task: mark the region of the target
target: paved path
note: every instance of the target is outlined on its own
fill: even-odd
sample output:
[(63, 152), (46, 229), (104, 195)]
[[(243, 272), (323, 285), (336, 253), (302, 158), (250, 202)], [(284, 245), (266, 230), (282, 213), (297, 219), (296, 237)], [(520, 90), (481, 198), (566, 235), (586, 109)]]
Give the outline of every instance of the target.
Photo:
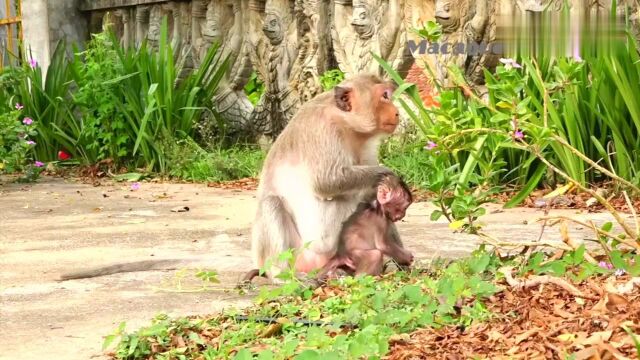
[[(0, 183), (0, 359), (49, 360), (102, 359), (101, 348), (102, 340), (124, 320), (129, 330), (149, 323), (152, 317), (161, 312), (171, 315), (208, 314), (226, 307), (248, 305), (253, 294), (242, 296), (231, 289), (241, 274), (251, 267), (249, 228), (256, 206), (254, 193), (216, 189), (197, 184), (142, 183), (140, 190), (132, 191), (127, 183), (108, 183), (98, 186), (56, 178), (43, 178), (35, 185)], [(432, 207), (426, 203), (413, 204), (398, 230), (418, 260), (427, 260), (435, 256), (453, 257), (470, 253), (478, 244), (474, 237), (453, 233), (443, 220), (435, 223), (428, 220)], [(194, 266), (219, 271), (221, 282), (216, 289), (203, 292), (177, 291), (181, 273), (187, 270), (181, 289), (188, 290), (201, 285), (189, 269), (126, 273), (81, 280), (57, 281), (59, 274), (88, 267), (129, 261), (174, 258), (190, 259)], [(534, 221), (543, 213), (534, 209), (519, 209), (493, 213), (498, 207), (493, 205), (484, 219), (487, 232), (504, 239), (528, 241), (538, 238), (540, 225)], [(558, 241), (559, 231), (555, 228), (545, 231), (544, 240)], [(572, 227), (571, 234), (577, 238), (589, 231)], [(189, 206), (189, 212), (171, 212), (177, 206)], [(599, 225), (608, 217), (604, 214), (593, 215)], [(577, 211), (557, 211), (553, 214), (575, 215)]]

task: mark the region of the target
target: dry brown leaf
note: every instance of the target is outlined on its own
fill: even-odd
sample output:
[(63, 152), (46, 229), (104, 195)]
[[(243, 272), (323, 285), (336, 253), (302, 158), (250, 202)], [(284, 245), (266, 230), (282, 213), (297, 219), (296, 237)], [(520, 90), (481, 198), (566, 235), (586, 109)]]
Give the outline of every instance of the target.
[(587, 338), (576, 341), (577, 342), (573, 345), (587, 346), (585, 345), (595, 345), (599, 343), (604, 341), (608, 341), (611, 337), (612, 333), (612, 331), (604, 331), (600, 332), (596, 332), (591, 334), (592, 335)]
[(527, 331), (516, 337), (515, 342), (515, 344), (518, 344), (532, 336), (538, 333), (541, 329), (539, 328), (535, 328)]
[(616, 294), (617, 293), (608, 293), (606, 294), (607, 304), (607, 308), (612, 311), (614, 311), (621, 307), (626, 306), (630, 303), (629, 302), (624, 296)]
[(572, 354), (574, 360), (596, 359), (600, 358), (599, 354), (599, 350), (597, 346), (592, 346), (587, 348), (586, 348)]
[(267, 326), (267, 327), (260, 335), (261, 338), (266, 338), (271, 337), (280, 333), (282, 329), (283, 325), (282, 323), (272, 323)]

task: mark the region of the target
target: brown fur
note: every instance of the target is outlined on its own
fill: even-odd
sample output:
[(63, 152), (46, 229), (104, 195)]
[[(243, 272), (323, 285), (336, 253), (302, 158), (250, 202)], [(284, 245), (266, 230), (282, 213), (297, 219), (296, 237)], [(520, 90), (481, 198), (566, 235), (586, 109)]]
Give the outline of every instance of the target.
[(389, 230), (393, 223), (403, 218), (407, 209), (413, 201), (412, 195), (408, 187), (401, 178), (393, 176), (385, 176), (377, 187), (378, 192), (365, 202), (360, 203), (357, 209), (344, 224), (339, 239), (338, 253), (325, 265), (319, 275), (320, 280), (331, 276), (339, 269), (345, 270), (351, 274), (362, 274), (377, 275), (382, 272), (383, 262), (383, 256), (388, 256), (401, 265), (410, 265), (413, 260), (413, 255), (404, 249), (402, 244), (396, 242), (394, 237), (390, 235)]
[[(381, 176), (393, 172), (377, 163), (378, 141), (394, 132), (399, 122), (398, 111), (389, 98), (395, 86), (373, 75), (360, 75), (342, 82), (336, 89), (322, 93), (301, 107), (272, 145), (263, 165), (258, 190), (258, 207), (252, 228), (252, 249), (255, 267), (262, 268), (267, 260), (290, 248), (297, 249), (296, 270), (303, 273), (321, 268), (337, 251), (339, 233), (343, 222), (351, 215), (363, 198), (368, 196)], [(279, 273), (284, 265), (274, 261), (275, 269), (267, 269), (267, 276), (272, 279)]]

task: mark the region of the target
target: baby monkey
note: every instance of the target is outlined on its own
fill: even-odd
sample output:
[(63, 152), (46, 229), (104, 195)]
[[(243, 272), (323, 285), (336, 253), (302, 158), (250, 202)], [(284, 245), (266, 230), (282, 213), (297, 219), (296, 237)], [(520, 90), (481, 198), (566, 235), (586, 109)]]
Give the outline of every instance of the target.
[(337, 270), (341, 269), (352, 275), (364, 274), (375, 275), (382, 273), (384, 256), (388, 256), (395, 260), (399, 265), (410, 265), (414, 259), (411, 252), (407, 251), (392, 233), (392, 229), (389, 225), (404, 218), (407, 209), (413, 201), (411, 191), (403, 180), (399, 176), (387, 175), (382, 177), (377, 186), (377, 190), (370, 200), (359, 204), (357, 209), (344, 223), (340, 234), (337, 252), (318, 273), (319, 280), (334, 276)]

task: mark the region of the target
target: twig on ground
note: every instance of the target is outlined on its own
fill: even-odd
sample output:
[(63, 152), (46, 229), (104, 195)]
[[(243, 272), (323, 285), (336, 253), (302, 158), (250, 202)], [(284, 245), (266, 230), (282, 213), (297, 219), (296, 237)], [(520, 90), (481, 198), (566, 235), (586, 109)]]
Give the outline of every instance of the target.
[(632, 214), (635, 224), (636, 229), (636, 233), (640, 234), (640, 218), (638, 218), (635, 208), (628, 195), (626, 191), (622, 191), (625, 198), (625, 200)]
[[(564, 243), (571, 247), (575, 250), (579, 248), (580, 244), (576, 243), (569, 235), (567, 226), (566, 221), (562, 221), (560, 230), (562, 239)], [(589, 252), (585, 248), (584, 257), (589, 263), (596, 264), (598, 263)]]
[[(540, 160), (551, 170), (561, 176), (566, 180), (572, 183), (581, 190), (588, 193), (592, 196), (597, 199), (600, 204), (604, 206), (624, 230), (627, 235), (637, 241), (639, 235), (631, 229), (625, 221), (615, 209), (608, 201), (595, 191), (584, 186), (564, 172), (552, 164), (540, 153), (538, 149), (532, 146), (527, 146), (536, 156)], [(636, 248), (640, 247), (637, 243)]]
[(523, 247), (544, 246), (566, 251), (574, 250), (569, 246), (562, 243), (554, 243), (543, 241), (514, 242), (501, 241), (496, 239), (495, 238), (484, 233), (478, 233), (483, 242), (498, 248), (514, 247)]
[(569, 283), (565, 280), (561, 278), (546, 275), (540, 276), (535, 275), (531, 276), (526, 280), (517, 280), (513, 278), (511, 272), (513, 267), (502, 267), (499, 271), (504, 274), (506, 282), (513, 288), (520, 289), (529, 288), (544, 284), (553, 284), (565, 290), (574, 296), (585, 299), (598, 300), (597, 297), (582, 293), (579, 289)]
[(590, 165), (594, 168), (600, 171), (608, 176), (614, 180), (622, 183), (629, 187), (638, 193), (640, 193), (640, 188), (639, 188), (630, 182), (616, 175), (602, 166), (598, 164), (589, 158), (569, 144), (566, 140), (561, 137), (557, 135), (552, 135), (552, 138), (558, 142), (567, 149), (574, 154)]
[[(621, 238), (620, 236), (616, 235), (598, 228), (595, 229), (599, 234), (611, 238), (624, 244), (630, 247), (635, 249), (640, 250), (640, 245), (633, 241)], [(577, 224), (581, 225), (585, 227), (591, 227), (590, 225), (582, 221), (578, 220), (565, 216), (551, 216), (549, 217), (542, 217), (537, 220), (538, 221), (544, 220), (559, 219), (571, 221)]]

